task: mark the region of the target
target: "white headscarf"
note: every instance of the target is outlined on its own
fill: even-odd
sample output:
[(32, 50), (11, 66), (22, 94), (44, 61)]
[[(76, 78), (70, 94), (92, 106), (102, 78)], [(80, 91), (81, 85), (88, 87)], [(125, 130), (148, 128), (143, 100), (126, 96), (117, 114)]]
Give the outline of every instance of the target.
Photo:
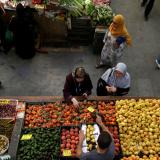
[[(129, 73), (127, 71), (127, 66), (123, 63), (118, 63), (115, 68), (114, 66), (112, 69), (108, 69), (101, 77), (108, 85), (117, 87), (122, 88), (128, 88), (130, 87), (130, 83), (131, 79)], [(123, 73), (123, 77), (119, 78), (116, 78), (114, 74), (115, 69), (116, 70), (122, 73)]]

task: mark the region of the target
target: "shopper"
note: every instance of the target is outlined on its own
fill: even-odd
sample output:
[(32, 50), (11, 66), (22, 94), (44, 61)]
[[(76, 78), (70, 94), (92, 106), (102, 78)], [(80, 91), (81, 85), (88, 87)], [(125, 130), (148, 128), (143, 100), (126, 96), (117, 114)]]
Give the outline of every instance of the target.
[(160, 68), (160, 57), (159, 55), (156, 59), (156, 64), (159, 70)]
[[(155, 0), (149, 0), (149, 1), (148, 0), (144, 0), (142, 1), (141, 6), (144, 7), (146, 5), (146, 7), (144, 12), (144, 17), (146, 21), (148, 20), (148, 17), (153, 7)], [(147, 3), (147, 2), (149, 2)], [(146, 5), (147, 4), (147, 5)]]
[[(124, 18), (122, 15), (118, 14), (113, 19), (113, 21), (110, 26), (109, 29), (106, 33), (103, 41), (104, 43), (103, 49), (102, 49), (100, 62), (96, 65), (96, 68), (99, 68), (107, 65), (108, 66), (115, 66), (115, 65), (120, 57), (121, 57), (124, 49), (126, 45), (131, 45), (131, 38), (127, 30), (125, 25)], [(121, 38), (121, 43), (117, 43), (117, 39), (120, 37), (124, 39), (122, 40)]]
[(16, 54), (20, 57), (24, 59), (29, 59), (33, 57), (34, 57), (35, 53), (35, 26), (34, 24), (32, 15), (28, 7), (26, 8), (25, 9), (21, 3), (19, 3), (16, 8), (16, 16), (12, 18), (9, 28), (14, 33), (15, 43)]
[(77, 107), (79, 106), (78, 100), (73, 96), (84, 96), (82, 97), (87, 98), (91, 93), (92, 87), (93, 89), (92, 83), (90, 79), (89, 74), (86, 73), (84, 68), (82, 67), (77, 67), (74, 72), (71, 73), (66, 76), (66, 79), (63, 91), (64, 98), (66, 101), (70, 101), (73, 102), (74, 106)]
[(97, 122), (102, 129), (102, 131), (99, 136), (97, 142), (97, 147), (96, 149), (91, 151), (92, 152), (84, 153), (82, 151), (82, 145), (85, 138), (84, 132), (81, 130), (79, 134), (79, 142), (77, 148), (77, 157), (81, 159), (82, 160), (113, 160), (114, 158), (114, 149), (115, 151), (114, 141), (112, 136), (108, 129), (105, 126), (102, 121), (101, 117), (97, 116), (96, 122)]
[(118, 63), (115, 67), (108, 69), (101, 77), (98, 81), (97, 86), (97, 95), (100, 96), (110, 96), (108, 95), (115, 96), (121, 96), (125, 95), (129, 92), (130, 88), (130, 82), (131, 80), (130, 75), (127, 71), (127, 66), (123, 63)]
[(6, 26), (4, 21), (4, 17), (3, 17), (6, 13), (4, 9), (3, 3), (0, 2), (0, 45), (2, 48), (3, 50), (4, 48), (4, 44), (5, 36)]

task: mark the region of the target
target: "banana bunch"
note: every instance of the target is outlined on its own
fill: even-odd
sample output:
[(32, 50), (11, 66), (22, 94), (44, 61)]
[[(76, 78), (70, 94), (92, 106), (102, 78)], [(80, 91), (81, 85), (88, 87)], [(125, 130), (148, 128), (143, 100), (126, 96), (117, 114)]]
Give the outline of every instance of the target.
[(92, 125), (87, 125), (86, 132), (86, 138), (87, 146), (87, 150), (91, 151), (92, 150), (95, 148), (96, 140), (95, 142), (94, 131), (94, 126)]

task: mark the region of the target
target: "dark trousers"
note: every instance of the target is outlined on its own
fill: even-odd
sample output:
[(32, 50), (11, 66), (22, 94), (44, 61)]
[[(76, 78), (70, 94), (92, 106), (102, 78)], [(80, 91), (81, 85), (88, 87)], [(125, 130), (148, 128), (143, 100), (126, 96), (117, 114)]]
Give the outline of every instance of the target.
[(149, 0), (149, 3), (148, 0), (143, 0), (143, 2), (141, 2), (145, 5), (148, 1), (148, 3), (145, 9), (144, 16), (147, 17), (148, 17), (148, 16), (152, 9), (154, 4), (155, 0)]

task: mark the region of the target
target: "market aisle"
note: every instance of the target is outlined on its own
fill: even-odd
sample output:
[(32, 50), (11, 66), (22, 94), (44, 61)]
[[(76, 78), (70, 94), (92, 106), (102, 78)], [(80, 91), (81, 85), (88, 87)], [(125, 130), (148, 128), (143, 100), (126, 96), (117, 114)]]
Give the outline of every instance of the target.
[(136, 96), (159, 96), (160, 94), (160, 85), (159, 81), (160, 77), (160, 71), (156, 70), (155, 69), (155, 59), (160, 52), (159, 51), (159, 46), (160, 40), (159, 36), (160, 30), (159, 26), (160, 24), (160, 10), (159, 12), (160, 5), (160, 1), (156, 1), (153, 9), (151, 13), (147, 22), (145, 21), (143, 16), (144, 8), (140, 8), (140, 0), (133, 0), (135, 1), (127, 0), (115, 0), (113, 1), (112, 2), (112, 6), (113, 10), (117, 13), (120, 13), (124, 15), (127, 23), (127, 26), (128, 30), (132, 36), (133, 40), (133, 46), (130, 48), (128, 48), (123, 59), (128, 65), (132, 78), (132, 87), (131, 91), (129, 95)]

